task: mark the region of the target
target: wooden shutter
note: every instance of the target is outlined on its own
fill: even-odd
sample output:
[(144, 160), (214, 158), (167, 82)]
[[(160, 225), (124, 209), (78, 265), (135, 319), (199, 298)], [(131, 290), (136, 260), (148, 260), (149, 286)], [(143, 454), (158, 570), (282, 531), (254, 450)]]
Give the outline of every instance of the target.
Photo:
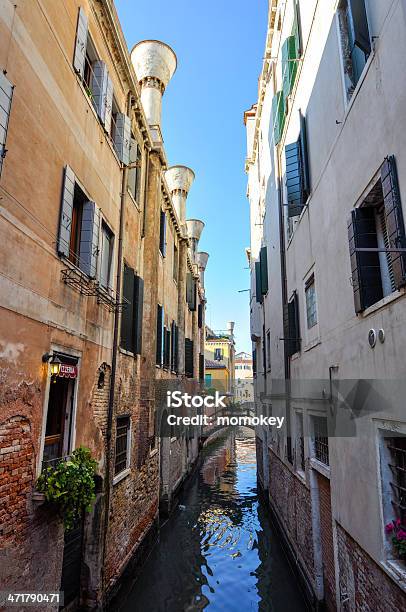
[(174, 324), (174, 334), (173, 341), (172, 341), (174, 345), (174, 369), (177, 373), (178, 372), (179, 362), (179, 330), (178, 325)]
[(282, 46), (282, 71), (283, 93), (285, 102), (292, 91), (297, 71), (296, 42), (295, 36), (288, 36)]
[(383, 298), (383, 294), (380, 269), (379, 253), (375, 252), (359, 252), (355, 250), (358, 248), (378, 248), (377, 242), (375, 212), (373, 207), (362, 207), (351, 210), (351, 216), (348, 222), (348, 234), (351, 265), (352, 283), (354, 295), (354, 302), (356, 314), (362, 311)]
[(118, 113), (116, 117), (116, 128), (114, 134), (114, 146), (117, 154), (121, 162), (125, 165), (129, 165), (130, 159), (131, 131), (131, 121), (129, 117), (123, 113)]
[(192, 311), (196, 311), (197, 293), (197, 286), (196, 279), (191, 276), (191, 295), (190, 310)]
[(293, 29), (295, 38), (296, 46), (296, 57), (299, 58), (303, 55), (303, 43), (301, 22), (300, 7), (299, 0), (294, 0), (294, 27)]
[(158, 304), (157, 309), (157, 317), (156, 340), (156, 365), (162, 365), (163, 359), (163, 345), (164, 335), (163, 333), (164, 329), (163, 325), (164, 319), (164, 311), (162, 306)]
[(109, 75), (107, 75), (107, 82), (105, 99), (104, 124), (105, 129), (108, 134), (110, 134), (111, 128), (112, 117), (113, 95), (113, 84), (111, 79)]
[(6, 149), (5, 147), (10, 114), (13, 94), (13, 87), (4, 74), (0, 71), (0, 175), (1, 177), (2, 166), (6, 153)]
[(262, 246), (260, 252), (260, 265), (261, 287), (261, 292), (264, 296), (268, 291), (268, 275), (267, 252), (267, 246)]
[(253, 376), (256, 377), (257, 373), (257, 351), (255, 347), (252, 351), (253, 372)]
[(295, 290), (292, 298), (288, 304), (287, 310), (288, 320), (288, 336), (285, 340), (287, 344), (287, 352), (289, 358), (300, 350), (300, 335), (299, 312), (299, 299), (297, 294)]
[(282, 90), (276, 93), (272, 101), (272, 120), (273, 126), (274, 144), (276, 145), (281, 141), (284, 126), (285, 118), (285, 103), (284, 94)]
[(171, 324), (171, 340), (170, 361), (170, 366), (172, 371), (176, 370), (175, 369), (175, 351), (176, 331), (176, 325), (174, 321)]
[(193, 282), (193, 278), (191, 272), (188, 271), (186, 277), (186, 301), (189, 307), (189, 309), (191, 308), (193, 287), (192, 289)]
[(60, 218), (58, 239), (57, 248), (58, 254), (67, 258), (69, 257), (72, 222), (73, 207), (75, 183), (75, 176), (72, 170), (69, 166), (65, 167), (62, 195)]
[(133, 345), (134, 349), (134, 353), (141, 354), (142, 350), (142, 335), (143, 313), (144, 282), (142, 278), (136, 275), (134, 278), (134, 334), (133, 333), (134, 340)]
[(166, 215), (165, 211), (161, 210), (160, 213), (160, 244), (159, 248), (162, 255), (165, 256), (166, 254)]
[(300, 164), (301, 186), (302, 203), (305, 204), (310, 194), (311, 189), (310, 182), (310, 171), (308, 151), (307, 129), (306, 124), (306, 119), (299, 110), (300, 122)]
[(291, 217), (300, 215), (303, 207), (301, 188), (300, 148), (300, 140), (285, 147), (286, 169), (286, 177), (288, 216)]
[(255, 262), (255, 275), (256, 297), (256, 301), (261, 304), (263, 300), (261, 282), (261, 268), (260, 261), (256, 261), (258, 262)]
[[(381, 178), (385, 208), (385, 215), (386, 225), (390, 246), (390, 248), (406, 248), (405, 229), (397, 174), (396, 163), (394, 156), (386, 158), (381, 168)], [(392, 266), (394, 275), (395, 284), (398, 289), (406, 284), (406, 253), (391, 253)]]
[(97, 269), (97, 261), (99, 249), (99, 239), (100, 211), (93, 201), (88, 201), (83, 204), (80, 238), (79, 259), (79, 266), (81, 270), (91, 278), (95, 278)]
[(77, 27), (75, 47), (74, 54), (73, 65), (76, 72), (83, 78), (84, 76), (85, 63), (87, 42), (88, 30), (88, 20), (86, 15), (82, 7), (79, 8)]
[(193, 361), (193, 341), (187, 338), (185, 338), (185, 374), (186, 376), (191, 378), (194, 374)]
[(371, 52), (371, 44), (368, 24), (365, 4), (365, 0), (347, 0), (351, 13), (352, 19), (349, 20), (349, 26), (352, 32), (352, 37), (355, 44), (368, 56)]
[(134, 273), (133, 269), (124, 264), (123, 281), (123, 293), (124, 303), (121, 315), (121, 331), (120, 346), (125, 350), (133, 352), (133, 341), (134, 301), (135, 289), (134, 284)]
[(202, 383), (204, 381), (205, 363), (205, 361), (204, 354), (199, 353), (199, 379)]
[(106, 111), (106, 99), (109, 79), (107, 67), (104, 61), (98, 60), (92, 63), (92, 74), (91, 87), (93, 104), (99, 117), (103, 124), (105, 123)]
[(203, 304), (201, 303), (199, 303), (198, 308), (198, 328), (202, 328), (203, 322)]

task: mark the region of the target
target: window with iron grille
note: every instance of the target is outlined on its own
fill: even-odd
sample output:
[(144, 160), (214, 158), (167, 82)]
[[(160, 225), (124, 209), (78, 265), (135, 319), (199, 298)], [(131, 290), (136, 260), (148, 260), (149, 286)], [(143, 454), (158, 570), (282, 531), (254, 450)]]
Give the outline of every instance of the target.
[(307, 324), (307, 328), (310, 329), (317, 324), (317, 314), (316, 299), (315, 280), (313, 274), (310, 279), (306, 283), (305, 288), (306, 310)]
[(303, 414), (297, 412), (296, 417), (296, 468), (304, 472), (305, 470), (305, 464), (304, 441), (304, 433), (303, 418)]
[(327, 419), (324, 417), (312, 417), (313, 425), (313, 437), (314, 455), (317, 460), (324, 464), (328, 466), (329, 464), (329, 449), (328, 440)]
[(396, 437), (387, 438), (386, 442), (389, 453), (389, 465), (391, 476), (389, 485), (392, 491), (392, 497), (391, 502), (395, 516), (401, 520), (402, 524), (406, 524), (406, 436)]
[(114, 474), (117, 475), (119, 474), (129, 467), (130, 461), (130, 416), (121, 416), (116, 418), (116, 435), (115, 458), (115, 463)]

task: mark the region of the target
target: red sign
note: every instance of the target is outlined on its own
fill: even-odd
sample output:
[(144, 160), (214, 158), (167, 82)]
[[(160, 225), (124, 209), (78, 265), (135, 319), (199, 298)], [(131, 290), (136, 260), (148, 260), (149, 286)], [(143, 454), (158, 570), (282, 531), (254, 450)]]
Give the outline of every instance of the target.
[(72, 378), (72, 379), (77, 377), (78, 369), (77, 371), (77, 366), (61, 363), (60, 367), (59, 376), (61, 377)]

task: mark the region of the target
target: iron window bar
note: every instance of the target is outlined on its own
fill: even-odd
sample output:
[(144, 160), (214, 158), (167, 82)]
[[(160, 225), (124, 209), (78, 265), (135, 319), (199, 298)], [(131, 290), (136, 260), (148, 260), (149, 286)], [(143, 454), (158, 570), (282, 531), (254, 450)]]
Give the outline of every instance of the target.
[(356, 252), (369, 252), (380, 253), (378, 252), (387, 253), (406, 253), (406, 248), (394, 248), (364, 247), (358, 247), (353, 250)]

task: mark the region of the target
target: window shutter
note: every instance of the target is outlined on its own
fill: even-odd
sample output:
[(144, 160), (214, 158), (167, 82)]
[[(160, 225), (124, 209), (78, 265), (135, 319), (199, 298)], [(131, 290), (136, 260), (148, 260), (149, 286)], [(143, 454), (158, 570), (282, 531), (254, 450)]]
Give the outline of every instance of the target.
[(255, 378), (257, 374), (257, 355), (256, 357), (257, 351), (255, 347), (252, 351), (252, 355), (253, 375)]
[(202, 383), (204, 380), (204, 369), (205, 363), (204, 354), (199, 353), (199, 379)]
[(171, 339), (170, 362), (170, 366), (172, 371), (176, 370), (175, 369), (175, 351), (176, 331), (176, 325), (174, 321), (171, 324)]
[(87, 42), (88, 28), (88, 22), (87, 17), (82, 7), (79, 8), (77, 27), (74, 55), (73, 65), (76, 72), (83, 78), (84, 76), (85, 63)]
[(381, 285), (379, 254), (376, 252), (357, 252), (355, 248), (378, 248), (377, 244), (375, 212), (373, 207), (360, 207), (352, 210), (348, 225), (348, 234), (351, 265), (352, 283), (354, 295), (354, 302), (356, 314), (361, 312), (372, 304), (382, 299), (383, 295), (382, 284)]
[(171, 333), (170, 329), (166, 329), (166, 336), (165, 343), (166, 341), (165, 352), (165, 365), (170, 368), (171, 343)]
[(118, 113), (116, 119), (116, 127), (114, 135), (114, 146), (117, 154), (121, 162), (125, 165), (129, 165), (130, 157), (131, 131), (131, 122), (130, 118), (126, 115), (122, 113)]
[(178, 325), (174, 323), (174, 332), (175, 332), (173, 340), (174, 348), (174, 369), (177, 373), (178, 372), (179, 356), (179, 334)]
[(160, 213), (160, 247), (159, 247), (162, 255), (165, 256), (166, 254), (166, 215), (165, 211), (161, 210)]
[(197, 285), (196, 280), (191, 274), (191, 295), (190, 310), (192, 311), (196, 311), (197, 293)]
[(285, 105), (284, 94), (282, 90), (276, 93), (272, 101), (272, 120), (273, 126), (274, 144), (276, 145), (281, 141), (284, 126), (285, 118)]
[(299, 141), (288, 145), (285, 147), (286, 169), (286, 179), (288, 207), (288, 217), (299, 216), (303, 207), (301, 189), (300, 153), (300, 139)]
[(72, 170), (69, 166), (66, 166), (64, 176), (60, 217), (57, 251), (60, 256), (69, 257), (72, 220), (75, 181), (75, 176)]
[(143, 312), (144, 283), (144, 281), (140, 276), (134, 276), (134, 302), (135, 306), (134, 319), (134, 353), (141, 354), (142, 350), (142, 334)]
[(106, 111), (106, 99), (109, 79), (107, 67), (104, 61), (98, 60), (92, 63), (92, 80), (91, 82), (92, 98), (94, 106), (99, 117), (103, 124), (105, 123)]
[(300, 335), (299, 312), (298, 294), (295, 291), (291, 300), (287, 306), (288, 328), (288, 336), (286, 340), (287, 344), (287, 348), (288, 356), (290, 357), (300, 350), (301, 344)]
[(107, 75), (107, 82), (105, 100), (105, 108), (104, 125), (106, 132), (110, 134), (111, 128), (112, 116), (113, 94), (113, 84), (111, 79), (109, 75)]
[(1, 175), (2, 167), (6, 152), (5, 146), (12, 100), (13, 92), (13, 87), (4, 74), (0, 71), (0, 177)]
[(365, 0), (347, 0), (351, 12), (350, 27), (352, 31), (352, 36), (355, 44), (368, 56), (371, 52), (371, 45), (368, 24), (365, 4)]
[(187, 338), (185, 338), (185, 375), (188, 377), (192, 378), (194, 374), (193, 361), (193, 341)]
[(299, 111), (300, 119), (300, 162), (301, 186), (302, 200), (304, 205), (310, 194), (311, 189), (310, 184), (310, 171), (308, 153), (308, 146), (307, 135), (306, 118)]
[(121, 315), (121, 338), (120, 345), (125, 350), (133, 352), (133, 331), (134, 309), (134, 298), (135, 294), (134, 279), (134, 273), (133, 269), (124, 264), (123, 283), (123, 292), (124, 304)]
[(262, 295), (261, 278), (261, 268), (260, 261), (256, 261), (258, 262), (255, 262), (255, 276), (256, 296), (256, 300), (258, 303), (262, 303), (263, 299)]
[(264, 296), (268, 291), (268, 275), (267, 252), (267, 247), (263, 246), (260, 251), (260, 265), (261, 287), (261, 292)]
[(296, 42), (295, 35), (287, 37), (282, 46), (282, 69), (283, 95), (285, 102), (292, 91), (297, 71)]
[(202, 328), (203, 322), (203, 304), (201, 303), (199, 303), (198, 308), (198, 325), (199, 329)]
[[(405, 228), (398, 181), (396, 163), (394, 156), (386, 158), (381, 168), (381, 179), (383, 191), (385, 208), (385, 216), (390, 248), (406, 248)], [(406, 284), (406, 253), (391, 253), (391, 257), (395, 283), (398, 289)]]
[(303, 46), (302, 31), (301, 22), (300, 7), (299, 0), (294, 0), (294, 33), (296, 44), (296, 57), (299, 58), (303, 55)]
[(157, 307), (157, 323), (156, 346), (156, 365), (163, 365), (164, 355), (163, 351), (165, 338), (164, 335), (164, 310), (163, 306), (159, 305)]
[(91, 278), (95, 278), (97, 269), (97, 261), (99, 249), (99, 237), (100, 211), (94, 202), (89, 201), (84, 203), (83, 208), (80, 238), (79, 261), (79, 266), (81, 270)]

